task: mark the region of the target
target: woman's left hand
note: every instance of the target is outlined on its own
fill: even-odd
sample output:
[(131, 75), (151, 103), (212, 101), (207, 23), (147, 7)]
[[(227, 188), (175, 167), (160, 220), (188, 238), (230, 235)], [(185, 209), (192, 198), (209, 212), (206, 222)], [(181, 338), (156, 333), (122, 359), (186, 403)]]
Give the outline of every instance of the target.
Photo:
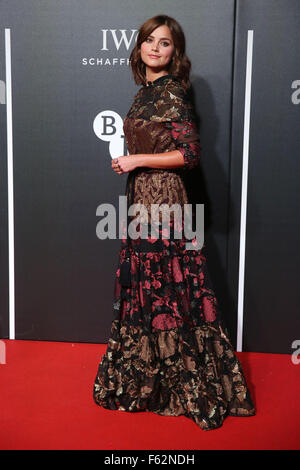
[(120, 175), (131, 171), (135, 169), (138, 165), (138, 161), (136, 156), (134, 155), (130, 155), (132, 156), (121, 156), (117, 158), (112, 159), (112, 168), (116, 173), (120, 174)]

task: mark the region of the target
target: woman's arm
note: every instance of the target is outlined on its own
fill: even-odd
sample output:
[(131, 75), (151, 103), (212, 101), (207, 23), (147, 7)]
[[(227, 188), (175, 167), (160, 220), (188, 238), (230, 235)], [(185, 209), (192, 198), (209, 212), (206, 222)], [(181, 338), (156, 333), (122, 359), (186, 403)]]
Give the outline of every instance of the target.
[(116, 173), (121, 174), (132, 171), (137, 167), (146, 167), (163, 169), (174, 168), (183, 168), (184, 171), (193, 169), (199, 165), (201, 152), (200, 140), (194, 123), (187, 121), (182, 122), (169, 122), (165, 124), (169, 128), (171, 135), (176, 147), (174, 150), (168, 152), (152, 154), (136, 154), (128, 156), (122, 156), (112, 161), (112, 168)]
[(183, 167), (184, 165), (184, 158), (182, 154), (179, 150), (173, 150), (173, 151), (161, 153), (151, 154), (138, 154), (134, 155), (136, 161), (136, 165), (139, 167), (160, 168), (163, 169)]
[(176, 146), (176, 149), (172, 151), (158, 154), (144, 154), (136, 155), (137, 159), (137, 166), (142, 166), (154, 168), (182, 168), (185, 170), (189, 170), (198, 166), (200, 161), (201, 148), (199, 135), (198, 134), (195, 123), (190, 121), (185, 121), (183, 122), (169, 122), (165, 124), (169, 128), (173, 140)]
[(180, 151), (175, 149), (174, 151), (167, 152), (163, 153), (149, 154), (134, 154), (127, 156), (121, 156), (112, 160), (112, 168), (117, 174), (121, 174), (129, 172), (133, 170), (138, 167), (145, 167), (165, 169), (183, 167), (184, 165), (184, 156)]

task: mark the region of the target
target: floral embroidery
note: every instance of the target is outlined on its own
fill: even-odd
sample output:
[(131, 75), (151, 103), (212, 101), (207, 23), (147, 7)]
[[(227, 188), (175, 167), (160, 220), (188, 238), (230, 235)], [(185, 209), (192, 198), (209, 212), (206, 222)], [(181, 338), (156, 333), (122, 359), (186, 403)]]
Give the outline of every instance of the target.
[(200, 157), (201, 147), (200, 142), (195, 123), (188, 121), (182, 123), (178, 122), (165, 123), (167, 128), (171, 129), (171, 133), (172, 137), (175, 141), (176, 147), (182, 154), (184, 158), (184, 169), (189, 170), (198, 166), (200, 162)]

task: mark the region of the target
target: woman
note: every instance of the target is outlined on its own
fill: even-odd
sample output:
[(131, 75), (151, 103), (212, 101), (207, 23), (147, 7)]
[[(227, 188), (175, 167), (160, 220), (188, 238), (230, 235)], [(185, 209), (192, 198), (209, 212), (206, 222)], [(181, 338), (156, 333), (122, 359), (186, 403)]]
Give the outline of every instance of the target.
[(175, 229), (183, 229), (185, 219), (181, 222), (170, 213), (169, 237), (162, 238), (165, 228), (162, 224), (164, 211), (159, 211), (153, 204), (170, 206), (176, 203), (180, 208), (189, 203), (183, 177), (198, 166), (201, 146), (196, 128), (194, 110), (188, 95), (190, 62), (185, 53), (185, 39), (181, 27), (174, 19), (163, 14), (147, 20), (140, 28), (135, 46), (130, 57), (135, 82), (142, 85), (134, 98), (133, 103), (124, 121), (124, 130), (129, 156), (120, 156), (112, 161), (112, 168), (118, 174), (128, 173), (126, 192), (129, 204), (143, 204), (147, 211), (131, 214), (126, 223), (137, 222), (136, 228), (155, 226), (157, 232), (148, 232), (146, 238), (122, 238), (119, 263), (115, 281), (114, 318), (106, 352), (102, 357), (94, 384), (93, 396), (96, 403), (106, 409), (129, 411), (151, 411), (160, 415), (177, 416), (182, 414), (192, 419), (202, 430), (210, 430), (221, 426), (226, 415), (237, 416), (254, 416), (255, 411), (239, 360), (234, 354), (208, 274), (203, 249), (187, 249), (185, 236), (177, 237)]

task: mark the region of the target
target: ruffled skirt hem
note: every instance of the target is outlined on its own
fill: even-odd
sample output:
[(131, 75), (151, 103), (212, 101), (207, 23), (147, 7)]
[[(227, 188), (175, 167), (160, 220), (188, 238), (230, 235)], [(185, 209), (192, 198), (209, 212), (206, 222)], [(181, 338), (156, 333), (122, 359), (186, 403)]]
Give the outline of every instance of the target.
[(167, 330), (152, 330), (150, 334), (143, 330), (143, 326), (137, 327), (114, 319), (106, 352), (102, 357), (94, 384), (93, 395), (95, 403), (107, 409), (131, 412), (148, 411), (164, 416), (175, 416), (184, 415), (193, 420), (202, 430), (211, 430), (221, 426), (226, 416), (249, 417), (256, 413), (243, 372), (242, 367), (220, 322), (211, 325), (205, 321), (203, 325), (188, 329), (182, 328), (174, 328)]

